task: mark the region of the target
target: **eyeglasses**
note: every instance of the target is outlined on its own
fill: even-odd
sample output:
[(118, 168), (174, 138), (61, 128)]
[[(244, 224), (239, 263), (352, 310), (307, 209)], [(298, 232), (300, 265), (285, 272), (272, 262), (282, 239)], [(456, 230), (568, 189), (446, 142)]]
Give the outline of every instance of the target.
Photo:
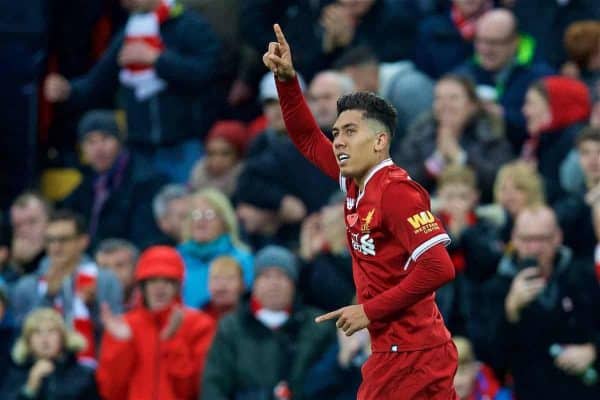
[(79, 236), (76, 234), (72, 234), (70, 235), (64, 235), (50, 236), (46, 236), (45, 241), (47, 245), (50, 245), (54, 243), (61, 244), (71, 241), (77, 238)]
[(514, 34), (509, 36), (502, 38), (495, 38), (475, 37), (475, 39), (474, 39), (477, 44), (481, 44), (486, 45), (493, 47), (499, 47), (507, 45), (513, 42), (515, 38)]
[(551, 241), (555, 238), (555, 234), (549, 234), (545, 235), (541, 234), (542, 235), (516, 235), (516, 239), (523, 242), (541, 242), (546, 243)]
[(217, 216), (217, 212), (213, 209), (206, 209), (202, 210), (200, 209), (196, 209), (191, 212), (191, 217), (193, 221), (205, 220), (209, 221), (214, 220)]

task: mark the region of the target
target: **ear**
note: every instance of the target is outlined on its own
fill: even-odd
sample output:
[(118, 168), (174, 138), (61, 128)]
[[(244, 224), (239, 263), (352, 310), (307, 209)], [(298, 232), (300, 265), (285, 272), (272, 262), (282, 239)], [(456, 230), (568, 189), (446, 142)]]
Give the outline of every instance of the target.
[(377, 132), (375, 141), (374, 148), (376, 152), (380, 152), (389, 149), (390, 135), (384, 132)]

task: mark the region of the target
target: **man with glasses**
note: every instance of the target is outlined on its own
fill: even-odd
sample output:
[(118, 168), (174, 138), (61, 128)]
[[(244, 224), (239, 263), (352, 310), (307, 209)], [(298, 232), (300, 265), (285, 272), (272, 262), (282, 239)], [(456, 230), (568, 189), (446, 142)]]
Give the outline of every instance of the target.
[(543, 398), (548, 399), (600, 399), (600, 386), (588, 379), (589, 370), (600, 367), (597, 350), (600, 345), (600, 288), (593, 274), (593, 264), (591, 260), (574, 260), (571, 250), (562, 245), (563, 236), (553, 210), (546, 206), (528, 206), (518, 214), (512, 234), (513, 252), (505, 256), (500, 262), (496, 276), (485, 285), (482, 298), (473, 303), (475, 314), (472, 322), (483, 328), (481, 336), (472, 335), (481, 359), (499, 370), (510, 370), (513, 376), (516, 396), (523, 399)]
[(121, 312), (123, 295), (120, 282), (111, 271), (99, 267), (85, 253), (89, 240), (86, 224), (81, 216), (68, 210), (59, 210), (51, 215), (45, 234), (47, 256), (41, 262), (37, 272), (22, 278), (17, 282), (13, 295), (13, 304), (16, 318), (20, 323), (28, 312), (39, 307), (54, 307), (62, 313), (69, 324), (86, 338), (88, 346), (79, 355), (83, 360), (93, 362), (95, 355), (95, 343), (98, 338), (101, 326), (99, 313), (101, 304), (107, 303), (113, 312)]
[(488, 12), (481, 17), (477, 23), (475, 37), (475, 57), (466, 62), (455, 71), (469, 77), (476, 83), (480, 97), (486, 109), (505, 120), (507, 126), (506, 133), (516, 152), (520, 153), (520, 148), (526, 137), (525, 121), (521, 111), (526, 91), (530, 84), (544, 76), (550, 75), (554, 72), (551, 67), (544, 63), (535, 62), (535, 41), (530, 37), (519, 34), (516, 17), (509, 10), (503, 9), (495, 9)]

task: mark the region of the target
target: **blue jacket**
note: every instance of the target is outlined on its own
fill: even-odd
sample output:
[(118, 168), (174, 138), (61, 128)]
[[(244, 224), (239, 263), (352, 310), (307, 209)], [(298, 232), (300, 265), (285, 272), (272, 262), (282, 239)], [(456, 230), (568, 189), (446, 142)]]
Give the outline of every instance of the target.
[(253, 257), (251, 253), (243, 249), (235, 247), (228, 234), (224, 234), (213, 241), (208, 243), (200, 244), (193, 241), (188, 241), (178, 246), (177, 249), (183, 258), (185, 266), (185, 275), (183, 285), (183, 299), (185, 304), (190, 307), (199, 308), (205, 305), (210, 299), (210, 295), (208, 289), (208, 275), (210, 262), (217, 257), (222, 256), (230, 256), (236, 259), (240, 264), (243, 271), (245, 288), (251, 288), (254, 276), (253, 263)]
[(451, 20), (449, 14), (438, 14), (425, 18), (420, 25), (417, 42), (415, 63), (419, 69), (427, 74), (431, 77), (436, 79), (455, 68), (473, 55), (473, 46), (472, 42), (464, 40), (460, 33)]
[(69, 105), (85, 108), (92, 106), (95, 99), (110, 96), (119, 88), (118, 101), (127, 114), (128, 132), (127, 139), (129, 143), (152, 146), (177, 144), (187, 139), (198, 137), (208, 130), (215, 118), (220, 103), (215, 100), (215, 86), (212, 81), (217, 71), (217, 65), (219, 44), (207, 22), (194, 13), (185, 12), (168, 20), (160, 26), (160, 35), (165, 47), (154, 66), (158, 77), (167, 82), (167, 89), (143, 101), (136, 99), (134, 90), (119, 84), (119, 73), (118, 56), (124, 40), (124, 33), (118, 34), (97, 64), (84, 76), (73, 80)]

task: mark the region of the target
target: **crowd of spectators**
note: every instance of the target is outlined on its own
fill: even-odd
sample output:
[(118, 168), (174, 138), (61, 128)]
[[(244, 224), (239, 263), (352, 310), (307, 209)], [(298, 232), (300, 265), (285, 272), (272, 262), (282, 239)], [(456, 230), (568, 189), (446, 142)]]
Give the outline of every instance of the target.
[(272, 25), (279, 22), (293, 50), (305, 96), (319, 126), (328, 135), (337, 116), (336, 99), (355, 90), (373, 91), (393, 104), (399, 115), (392, 151), (393, 160), (432, 194), (432, 208), (453, 240), (448, 249), (456, 270), (456, 279), (438, 290), (436, 300), (460, 354), (455, 386), (461, 400), (599, 399), (600, 393), (600, 6), (596, 0), (97, 0), (71, 2), (33, 0), (0, 4), (0, 277), (0, 399), (242, 399), (247, 400), (354, 399), (370, 343), (366, 330), (346, 338), (332, 323), (314, 324), (314, 316), (353, 303), (355, 295), (343, 214), (345, 197), (332, 182), (298, 152), (286, 133), (273, 74), (261, 65), (261, 56), (274, 37)]

